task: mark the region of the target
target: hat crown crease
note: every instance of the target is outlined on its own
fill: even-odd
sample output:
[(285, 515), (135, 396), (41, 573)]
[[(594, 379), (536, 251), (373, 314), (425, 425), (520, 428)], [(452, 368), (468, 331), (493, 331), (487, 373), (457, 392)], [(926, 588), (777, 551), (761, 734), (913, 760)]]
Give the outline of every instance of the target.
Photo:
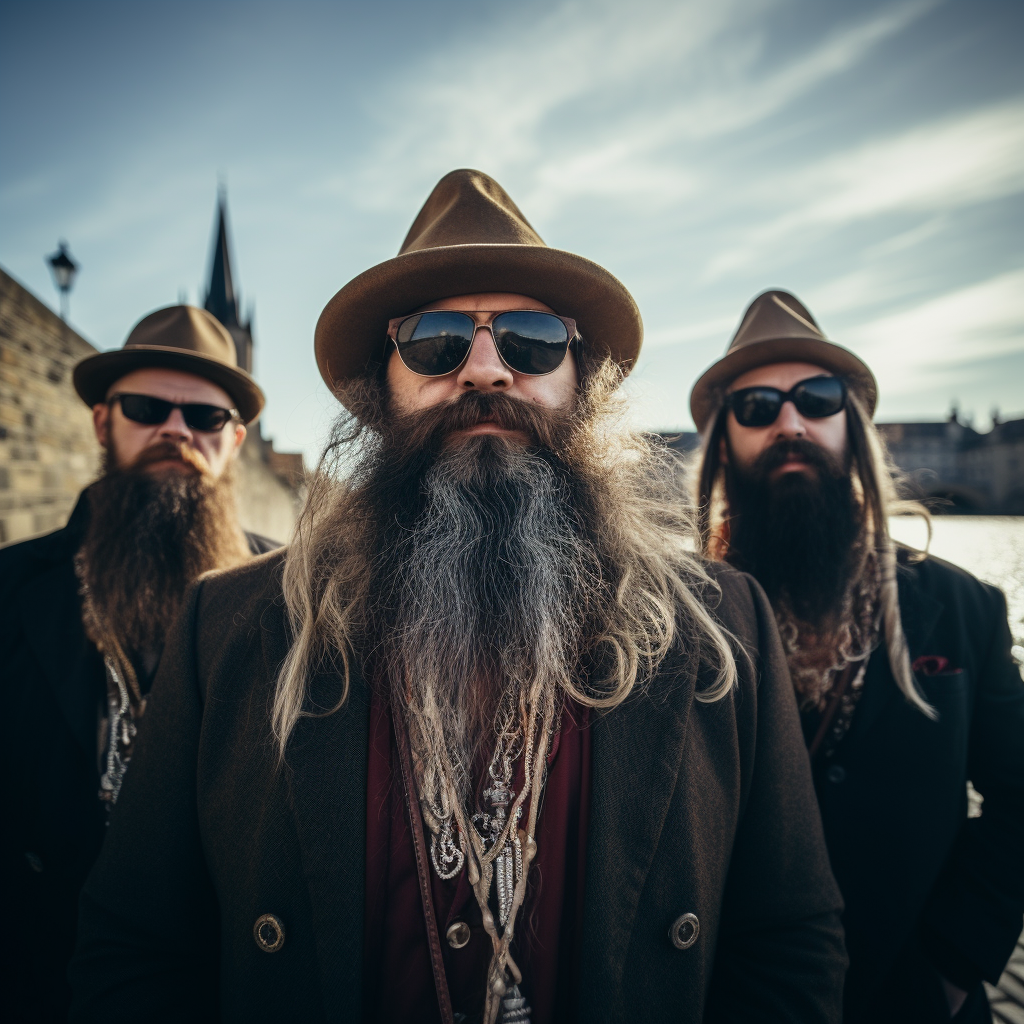
[(786, 337), (808, 338), (821, 341), (827, 340), (807, 310), (795, 298), (786, 292), (766, 292), (753, 302), (747, 311), (729, 346), (730, 351), (765, 340)]
[(462, 244), (508, 244), (545, 246), (544, 242), (502, 187), (488, 176), (479, 171), (459, 170), (446, 175), (435, 187), (414, 221), (399, 251), (399, 255), (422, 250)]

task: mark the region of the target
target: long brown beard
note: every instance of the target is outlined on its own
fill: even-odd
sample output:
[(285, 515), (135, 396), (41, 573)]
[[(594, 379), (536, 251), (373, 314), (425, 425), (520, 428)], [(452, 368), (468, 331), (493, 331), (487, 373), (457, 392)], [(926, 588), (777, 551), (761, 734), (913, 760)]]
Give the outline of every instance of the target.
[[(162, 650), (168, 630), (179, 613), (187, 586), (205, 571), (233, 567), (252, 557), (237, 519), (231, 470), (214, 480), (203, 457), (191, 447), (162, 442), (145, 449), (129, 468), (117, 468), (111, 451), (106, 452), (104, 474), (88, 491), (89, 525), (77, 560), (86, 595), (85, 622), (88, 635), (105, 653), (124, 652), (136, 668), (155, 659)], [(156, 475), (146, 472), (146, 466), (167, 459), (182, 459), (190, 471)]]

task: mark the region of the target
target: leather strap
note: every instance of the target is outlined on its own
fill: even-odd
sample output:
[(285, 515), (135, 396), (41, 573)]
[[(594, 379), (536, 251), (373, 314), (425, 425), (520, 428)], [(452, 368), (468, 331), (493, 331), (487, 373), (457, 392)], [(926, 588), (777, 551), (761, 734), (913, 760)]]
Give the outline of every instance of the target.
[(809, 756), (812, 761), (820, 748), (838, 710), (843, 696), (860, 667), (862, 661), (848, 662), (833, 686), (831, 699), (823, 715), (813, 740), (808, 749)]
[(403, 779), (406, 805), (409, 816), (422, 904), (430, 950), (431, 961), (442, 1024), (455, 1024), (444, 966), (443, 955), (432, 897), (431, 885), (425, 841), (425, 829), (421, 810), (415, 788), (408, 733), (402, 722), (402, 716), (393, 704), (392, 719), (398, 746)]

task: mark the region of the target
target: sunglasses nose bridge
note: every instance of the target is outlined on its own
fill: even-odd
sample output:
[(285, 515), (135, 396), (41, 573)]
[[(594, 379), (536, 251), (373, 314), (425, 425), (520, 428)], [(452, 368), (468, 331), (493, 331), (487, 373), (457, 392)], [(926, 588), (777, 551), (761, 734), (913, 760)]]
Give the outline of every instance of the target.
[(461, 388), (468, 390), (505, 390), (513, 383), (512, 372), (500, 355), (494, 335), (492, 324), (489, 320), (487, 323), (476, 322), (473, 337), (469, 351), (458, 371), (458, 383)]
[(192, 437), (192, 430), (185, 420), (183, 408), (175, 404), (170, 410), (169, 415), (159, 426), (160, 433), (164, 436)]
[(796, 437), (803, 436), (806, 432), (806, 425), (791, 396), (786, 396), (775, 420), (774, 426), (778, 436)]

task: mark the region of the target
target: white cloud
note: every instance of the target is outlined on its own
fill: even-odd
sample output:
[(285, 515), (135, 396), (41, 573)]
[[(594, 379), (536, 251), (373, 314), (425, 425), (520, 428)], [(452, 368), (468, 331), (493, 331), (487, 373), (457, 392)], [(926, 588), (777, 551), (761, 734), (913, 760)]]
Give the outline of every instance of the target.
[(768, 248), (796, 244), (812, 232), (829, 231), (876, 216), (897, 213), (944, 213), (967, 206), (1024, 192), (1024, 97), (934, 122), (836, 154), (802, 170), (787, 169), (786, 173), (755, 187), (763, 208), (789, 207), (786, 212), (753, 228), (735, 245), (711, 260), (706, 274), (710, 279), (754, 261)]
[(843, 340), (871, 365), (879, 379), (881, 390), (890, 395), (910, 394), (951, 379), (949, 372), (974, 363), (1024, 350), (1024, 272), (1023, 268), (1003, 273), (981, 282), (922, 302), (907, 309), (880, 317), (848, 330)]
[(375, 107), (385, 142), (368, 154), (361, 170), (334, 177), (329, 188), (357, 194), (372, 208), (407, 207), (431, 179), (456, 166), (475, 166), (515, 183), (517, 200), (537, 218), (552, 214), (572, 199), (594, 197), (669, 208), (717, 185), (699, 174), (700, 155), (683, 160), (675, 150), (748, 129), (863, 61), (878, 45), (900, 32), (936, 5), (936, 0), (921, 0), (891, 5), (857, 23), (848, 24), (781, 62), (769, 44), (772, 17), (789, 5), (785, 0), (720, 0), (713, 4), (690, 0), (651, 0), (626, 6), (607, 0), (563, 3), (534, 25), (510, 17), (471, 39), (455, 39), (445, 56), (405, 65)]

